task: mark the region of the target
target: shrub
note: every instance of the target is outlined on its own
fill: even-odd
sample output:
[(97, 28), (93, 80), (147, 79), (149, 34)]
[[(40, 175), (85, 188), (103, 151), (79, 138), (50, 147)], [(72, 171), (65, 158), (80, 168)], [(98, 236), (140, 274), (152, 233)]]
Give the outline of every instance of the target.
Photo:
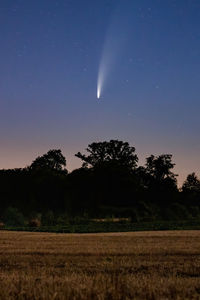
[(54, 213), (50, 210), (48, 211), (43, 215), (42, 216), (42, 225), (45, 226), (51, 226), (55, 225), (55, 220)]
[(31, 219), (28, 224), (29, 227), (40, 227), (41, 225), (41, 223), (39, 219)]
[(0, 229), (4, 228), (5, 226), (5, 224), (4, 223), (0, 221)]
[(4, 221), (7, 226), (24, 226), (25, 224), (25, 220), (23, 215), (18, 209), (13, 207), (9, 207), (5, 212), (4, 217)]

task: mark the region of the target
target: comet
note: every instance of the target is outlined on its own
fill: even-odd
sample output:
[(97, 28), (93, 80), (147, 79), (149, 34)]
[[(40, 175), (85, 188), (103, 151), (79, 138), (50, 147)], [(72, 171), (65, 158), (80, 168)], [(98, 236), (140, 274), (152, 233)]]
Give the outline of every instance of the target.
[(97, 99), (100, 99), (102, 92), (102, 88), (104, 85), (104, 81), (106, 74), (104, 66), (104, 60), (102, 59), (99, 69), (98, 77), (97, 82)]
[[(101, 56), (98, 73), (97, 80), (97, 99), (101, 98), (107, 85), (109, 80), (109, 78), (113, 78), (112, 73), (114, 71), (116, 62), (125, 44), (126, 38), (128, 36), (130, 24), (130, 16), (127, 21), (127, 16), (131, 11), (132, 0), (128, 0), (126, 7), (123, 0), (119, 0), (119, 2), (116, 8), (113, 12), (112, 18), (111, 18), (109, 27), (106, 34)], [(132, 15), (131, 18), (132, 20)]]
[(97, 99), (100, 99), (101, 94), (101, 90), (99, 86), (97, 84)]
[(107, 82), (107, 77), (109, 73), (110, 75), (111, 66), (113, 59), (112, 55), (109, 54), (111, 54), (110, 47), (110, 40), (106, 39), (106, 41), (104, 45), (103, 51), (99, 67), (97, 82), (97, 99), (100, 99), (103, 91), (105, 87), (105, 83)]

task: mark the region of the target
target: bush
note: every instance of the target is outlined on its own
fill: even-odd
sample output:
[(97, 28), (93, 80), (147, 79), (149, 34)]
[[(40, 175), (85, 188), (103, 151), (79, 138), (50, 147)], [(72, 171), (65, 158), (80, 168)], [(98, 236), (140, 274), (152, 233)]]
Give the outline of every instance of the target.
[(55, 225), (55, 220), (54, 213), (50, 210), (48, 211), (43, 215), (42, 216), (42, 225), (45, 226), (43, 225), (47, 226), (51, 226)]
[(4, 228), (5, 226), (5, 224), (4, 223), (0, 221), (0, 229)]
[(191, 218), (191, 216), (189, 212), (186, 207), (178, 203), (173, 203), (170, 208), (173, 213), (172, 212), (172, 217), (174, 214), (174, 220), (183, 219), (181, 220), (186, 220), (190, 218)]
[(25, 220), (23, 215), (18, 209), (13, 207), (9, 207), (5, 212), (4, 217), (4, 221), (7, 226), (24, 226), (25, 224)]
[(29, 227), (40, 227), (41, 225), (41, 223), (39, 219), (31, 219), (28, 224)]

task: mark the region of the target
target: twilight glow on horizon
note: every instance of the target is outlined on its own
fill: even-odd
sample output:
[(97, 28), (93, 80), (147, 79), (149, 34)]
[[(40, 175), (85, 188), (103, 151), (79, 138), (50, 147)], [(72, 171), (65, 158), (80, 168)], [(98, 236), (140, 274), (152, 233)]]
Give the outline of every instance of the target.
[(8, 168), (23, 167), (30, 164), (36, 157), (54, 148), (61, 149), (67, 160), (67, 168), (71, 170), (81, 166), (81, 162), (73, 155), (85, 149), (90, 142), (116, 139), (127, 141), (135, 148), (140, 159), (139, 164), (143, 165), (147, 156), (154, 154), (171, 153), (181, 182), (193, 171), (200, 177), (200, 141), (199, 137), (200, 125), (199, 114), (200, 76), (199, 72), (200, 58), (200, 2), (196, 0), (135, 0), (83, 0), (57, 0), (53, 1), (45, 0), (2, 0), (0, 4), (0, 41), (1, 47), (0, 66), (0, 137), (1, 143), (0, 168)]

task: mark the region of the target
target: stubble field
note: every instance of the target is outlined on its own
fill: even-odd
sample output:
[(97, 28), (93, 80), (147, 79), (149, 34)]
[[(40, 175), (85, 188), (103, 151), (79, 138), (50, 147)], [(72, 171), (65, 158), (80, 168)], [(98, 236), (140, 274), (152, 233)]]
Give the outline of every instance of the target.
[(99, 234), (62, 234), (15, 232), (0, 231), (0, 299), (89, 299), (111, 299), (200, 299), (200, 231), (174, 231), (152, 232), (119, 233)]

